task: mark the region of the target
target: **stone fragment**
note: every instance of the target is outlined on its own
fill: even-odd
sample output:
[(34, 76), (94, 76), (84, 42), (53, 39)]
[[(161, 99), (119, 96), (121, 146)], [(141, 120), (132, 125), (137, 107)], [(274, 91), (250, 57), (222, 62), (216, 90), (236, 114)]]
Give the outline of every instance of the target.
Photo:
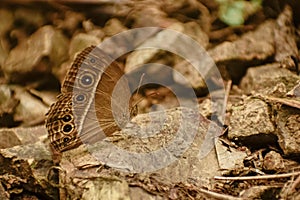
[(64, 12), (64, 14), (63, 19), (59, 18), (53, 20), (54, 25), (55, 25), (60, 29), (70, 33), (71, 35), (76, 31), (77, 31), (80, 25), (85, 19), (85, 18), (84, 14), (79, 12), (75, 12), (69, 9)]
[(263, 196), (267, 199), (273, 199), (277, 198), (277, 194), (280, 192), (280, 188), (275, 186), (253, 186), (246, 190), (243, 190), (240, 194), (239, 196), (244, 199), (261, 199), (262, 195)]
[(240, 88), (247, 94), (253, 92), (260, 93), (266, 95), (279, 96), (277, 97), (285, 96), (286, 93), (294, 88), (294, 87), (300, 79), (300, 77), (295, 74), (287, 69), (282, 68), (279, 63), (272, 63), (274, 64), (269, 64), (261, 66), (250, 68), (248, 69), (246, 74), (242, 80), (241, 79)]
[(173, 24), (179, 22), (175, 19), (170, 17), (158, 6), (154, 4), (148, 3), (144, 4), (143, 1), (139, 6), (143, 9), (136, 9), (132, 12), (131, 10), (131, 15), (134, 20), (133, 27), (161, 27), (166, 28)]
[(258, 65), (256, 64), (261, 63), (271, 57), (275, 52), (274, 36), (275, 22), (273, 21), (266, 21), (257, 28), (256, 30), (246, 33), (240, 38), (232, 42), (224, 42), (213, 48), (208, 51), (210, 55), (216, 63), (217, 65), (224, 64), (227, 66), (229, 73), (234, 80), (239, 80), (244, 74), (248, 66)]
[(0, 145), (0, 149), (2, 149), (9, 148), (14, 146), (21, 145), (31, 144), (39, 141), (43, 139), (47, 138), (47, 131), (43, 124), (40, 126), (30, 127), (26, 128), (22, 127), (14, 128), (1, 128), (0, 131), (0, 139), (1, 137)]
[(17, 121), (22, 122), (22, 125), (27, 126), (36, 125), (34, 124), (39, 124), (45, 120), (45, 114), (48, 110), (48, 105), (47, 107), (44, 103), (24, 89), (23, 88), (15, 87), (13, 89), (15, 93), (15, 98), (20, 100), (18, 101), (20, 101), (15, 111), (14, 120)]
[[(198, 42), (200, 46), (202, 46), (204, 50), (207, 47), (208, 43), (208, 36), (203, 32), (198, 24), (194, 22), (184, 23), (177, 22), (168, 27), (168, 29), (171, 29), (182, 33), (190, 37)], [(131, 71), (135, 69), (141, 65), (147, 63), (152, 59), (158, 56), (162, 51), (158, 49), (146, 49), (148, 50), (144, 50), (136, 51), (130, 54), (127, 59), (126, 63), (126, 67), (125, 71), (127, 72)], [(171, 36), (169, 34), (165, 34), (165, 31), (161, 31), (161, 32), (157, 34), (152, 38), (150, 38), (144, 42), (141, 46), (148, 46), (148, 45), (152, 46), (153, 42), (158, 43), (165, 43), (171, 47), (174, 46), (174, 48), (179, 48), (173, 45), (175, 44), (177, 38), (173, 37), (169, 37)], [(185, 50), (188, 51), (188, 48)], [(167, 63), (162, 63), (165, 64), (169, 64)]]
[(30, 82), (39, 75), (38, 78), (41, 78), (41, 75), (49, 74), (51, 70), (56, 68), (60, 66), (60, 64), (68, 58), (68, 40), (60, 31), (56, 29), (51, 26), (47, 25), (40, 28), (34, 33), (26, 40), (10, 51), (8, 56), (3, 65), (2, 69), (7, 79), (12, 82)]
[(292, 69), (296, 70), (295, 69), (296, 65), (293, 60), (292, 57), (296, 59), (299, 57), (296, 39), (295, 30), (293, 22), (293, 15), (292, 10), (290, 6), (286, 6), (283, 11), (279, 16), (276, 21), (276, 27), (274, 30), (275, 45), (276, 49), (275, 59), (277, 62), (281, 62), (285, 68)]
[(276, 118), (277, 128), (277, 134), (279, 141), (278, 139), (279, 144), (283, 151), (285, 155), (295, 156), (300, 155), (300, 110), (298, 109), (286, 106), (282, 106), (281, 109), (277, 110), (278, 114)]
[(103, 29), (104, 32), (107, 37), (112, 36), (121, 32), (124, 31), (128, 30), (128, 28), (123, 25), (121, 21), (115, 18), (111, 18), (113, 19), (108, 20), (106, 23), (104, 28)]
[(0, 149), (0, 158), (1, 162), (0, 169), (0, 181), (6, 189), (6, 193), (11, 197), (16, 194), (21, 195), (28, 192), (37, 196), (43, 197), (45, 199), (58, 199), (58, 190), (49, 183), (48, 179), (49, 171), (53, 164), (51, 156), (49, 149), (45, 144), (39, 141), (40, 142), (20, 146), (16, 146), (11, 148), (5, 149)]
[[(149, 82), (158, 83), (166, 85), (170, 85), (174, 83), (191, 86), (198, 91), (206, 92), (206, 86), (200, 73), (192, 67), (188, 62), (178, 57), (184, 55), (173, 55), (168, 52), (160, 50), (162, 49), (150, 48), (138, 50), (129, 55), (126, 61), (125, 72), (130, 73), (134, 72), (138, 74), (146, 74), (145, 77)], [(200, 46), (200, 47), (203, 52), (208, 45), (208, 36), (202, 30), (198, 24), (194, 22), (184, 23), (176, 22), (167, 28), (182, 33), (181, 36), (185, 35), (195, 40), (195, 44)], [(182, 51), (182, 43), (176, 41), (181, 41), (182, 38), (177, 35), (173, 34), (170, 35), (168, 31), (163, 30), (152, 37), (146, 40), (138, 47), (141, 48), (150, 46), (164, 44), (163, 46), (167, 46), (171, 49), (175, 49), (178, 51)], [(194, 65), (201, 59), (201, 62), (206, 63), (200, 58), (194, 56), (193, 60), (188, 60)], [(195, 55), (189, 48), (185, 48), (184, 51), (185, 55)], [(182, 81), (182, 77), (179, 73), (183, 74), (186, 81)], [(171, 67), (175, 65), (175, 71)]]
[(222, 62), (235, 61), (251, 62), (253, 60), (257, 60), (262, 61), (273, 55), (275, 50), (274, 47), (274, 39), (273, 32), (275, 25), (275, 21), (267, 21), (260, 25), (256, 30), (249, 32), (245, 34), (240, 38), (235, 41), (231, 42), (225, 42), (208, 51), (209, 53), (214, 60), (214, 61), (218, 63)]
[(14, 13), (14, 15), (15, 21), (20, 20), (25, 24), (29, 24), (27, 26), (39, 27), (43, 26), (46, 22), (47, 21), (46, 16), (43, 12), (41, 8), (41, 10), (36, 10), (33, 12), (32, 8), (21, 7), (17, 9), (16, 9)]
[(103, 30), (92, 22), (91, 20), (86, 20), (82, 22), (82, 25), (84, 30), (87, 34), (95, 36), (100, 39), (104, 38), (105, 34)]
[(127, 182), (123, 180), (107, 181), (100, 178), (91, 181), (86, 184), (86, 187), (90, 189), (83, 192), (82, 197), (83, 200), (90, 200), (92, 196), (95, 200), (98, 199), (116, 199), (131, 200), (130, 195), (129, 186)]
[(68, 53), (69, 53), (70, 58), (74, 58), (76, 54), (80, 52), (87, 47), (93, 45), (97, 46), (101, 42), (101, 38), (96, 37), (96, 36), (84, 33), (77, 33), (71, 40), (70, 45)]
[(184, 60), (183, 61), (179, 63), (174, 66), (173, 77), (174, 81), (177, 83), (190, 87), (190, 86), (200, 93), (200, 92), (204, 93), (207, 91), (207, 87), (205, 82), (203, 78), (199, 73), (188, 61)]
[(244, 167), (244, 160), (247, 156), (247, 151), (241, 151), (232, 147), (226, 147), (226, 146), (222, 144), (221, 140), (217, 140), (216, 143), (216, 150), (218, 158), (218, 162), (220, 167), (222, 170), (226, 170), (225, 173), (236, 170), (243, 169)]
[(300, 81), (291, 89), (293, 90), (287, 91), (289, 92), (285, 95), (292, 97), (298, 97), (299, 99), (300, 95)]
[(48, 106), (43, 103), (42, 101), (25, 89), (19, 86), (15, 85), (0, 85), (0, 98), (1, 96), (0, 105), (0, 114), (7, 114), (12, 118), (12, 122), (4, 122), (8, 119), (6, 117), (0, 118), (2, 126), (9, 127), (11, 124), (18, 123), (25, 126), (30, 126), (42, 123), (45, 119), (45, 114), (48, 110)]
[(278, 171), (284, 169), (285, 166), (284, 165), (283, 159), (280, 154), (274, 151), (270, 151), (265, 155), (263, 163), (263, 168), (266, 170), (274, 171)]
[(263, 101), (259, 99), (252, 98), (248, 98), (244, 100), (240, 104), (236, 104), (232, 106), (232, 113), (230, 119), (230, 123), (229, 127), (228, 138), (232, 140), (247, 140), (247, 143), (254, 146), (267, 145), (268, 143), (276, 141), (275, 130), (275, 126), (271, 120), (271, 116), (270, 109), (267, 104)]

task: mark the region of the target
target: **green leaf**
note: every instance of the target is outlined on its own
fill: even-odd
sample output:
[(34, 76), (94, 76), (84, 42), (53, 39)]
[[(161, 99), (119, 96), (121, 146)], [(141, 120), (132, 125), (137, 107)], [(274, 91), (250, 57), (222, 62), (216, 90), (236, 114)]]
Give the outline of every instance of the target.
[(227, 24), (231, 26), (235, 26), (240, 25), (244, 23), (244, 20), (243, 13), (245, 5), (243, 4), (246, 2), (242, 1), (233, 1), (235, 2), (224, 3), (220, 5), (220, 19)]
[(244, 24), (245, 20), (251, 15), (255, 13), (261, 7), (262, 1), (263, 0), (253, 0), (249, 1), (241, 0), (215, 0), (220, 4), (219, 11), (219, 18), (225, 23), (231, 26), (236, 26)]

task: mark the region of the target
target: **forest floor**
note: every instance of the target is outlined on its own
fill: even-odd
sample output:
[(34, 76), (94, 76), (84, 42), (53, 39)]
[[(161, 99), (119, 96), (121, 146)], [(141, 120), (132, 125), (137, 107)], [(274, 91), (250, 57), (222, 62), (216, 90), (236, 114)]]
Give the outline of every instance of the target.
[[(20, 1), (0, 1), (0, 195), (0, 199), (198, 199), (300, 199), (300, 78), (299, 74), (300, 22), (300, 2), (296, 0), (232, 1), (188, 0), (166, 1), (142, 0), (106, 1), (102, 0)], [(83, 107), (75, 102), (85, 99), (77, 93), (84, 93), (87, 100)], [(93, 51), (80, 53), (92, 45), (97, 46)], [(92, 89), (88, 89), (90, 82)]]

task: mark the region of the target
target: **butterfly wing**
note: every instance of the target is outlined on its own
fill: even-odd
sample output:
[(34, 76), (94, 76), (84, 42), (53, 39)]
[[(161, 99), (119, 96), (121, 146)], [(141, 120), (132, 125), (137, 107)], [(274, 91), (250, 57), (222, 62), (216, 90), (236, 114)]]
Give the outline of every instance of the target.
[[(57, 102), (52, 105), (47, 115), (46, 124), (49, 134), (50, 141), (53, 147), (59, 151), (64, 151), (77, 146), (82, 142), (87, 143), (92, 143), (110, 135), (125, 125), (131, 117), (130, 111), (131, 103), (130, 97), (131, 95), (127, 80), (119, 66), (104, 52), (95, 46), (91, 46), (82, 51), (76, 58), (68, 72), (63, 83), (61, 91), (62, 93), (59, 97)], [(70, 115), (73, 120), (65, 122), (64, 119), (69, 117)], [(73, 128), (71, 132), (68, 128), (69, 125)]]

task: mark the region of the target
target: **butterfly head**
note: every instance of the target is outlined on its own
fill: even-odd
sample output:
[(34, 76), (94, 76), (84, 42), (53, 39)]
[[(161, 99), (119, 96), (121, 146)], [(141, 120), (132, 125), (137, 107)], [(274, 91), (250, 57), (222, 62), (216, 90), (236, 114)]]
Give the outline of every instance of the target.
[(78, 137), (78, 133), (74, 122), (74, 118), (72, 110), (72, 95), (70, 94), (59, 95), (57, 102), (51, 105), (50, 109), (46, 115), (46, 127), (48, 131), (48, 137), (52, 146), (55, 150), (61, 152), (73, 148), (81, 143)]

